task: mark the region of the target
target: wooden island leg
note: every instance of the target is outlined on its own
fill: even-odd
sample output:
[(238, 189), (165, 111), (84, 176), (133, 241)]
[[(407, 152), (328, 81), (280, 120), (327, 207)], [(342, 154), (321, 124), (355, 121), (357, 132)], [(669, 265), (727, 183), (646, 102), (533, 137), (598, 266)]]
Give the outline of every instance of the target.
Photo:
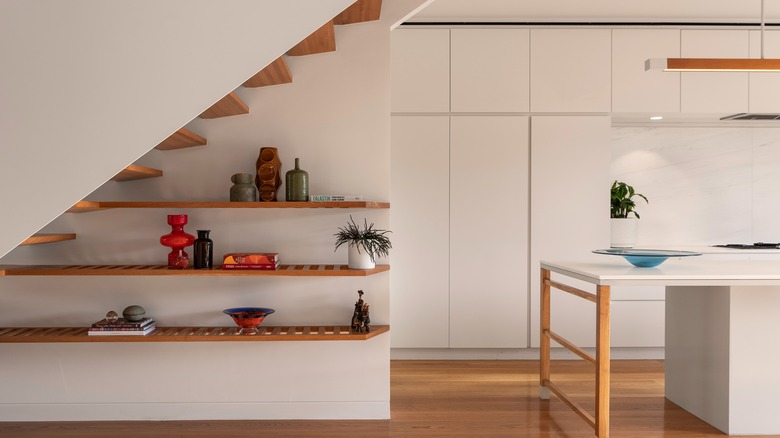
[(546, 269), (541, 269), (541, 319), (541, 328), (540, 333), (541, 337), (540, 346), (540, 398), (546, 400), (550, 398), (550, 392), (547, 384), (550, 380), (550, 370), (551, 366), (550, 357), (550, 329), (551, 325), (550, 314), (550, 271)]
[(596, 403), (595, 407), (596, 435), (599, 438), (609, 438), (610, 387), (610, 286), (597, 286), (597, 304), (596, 363)]

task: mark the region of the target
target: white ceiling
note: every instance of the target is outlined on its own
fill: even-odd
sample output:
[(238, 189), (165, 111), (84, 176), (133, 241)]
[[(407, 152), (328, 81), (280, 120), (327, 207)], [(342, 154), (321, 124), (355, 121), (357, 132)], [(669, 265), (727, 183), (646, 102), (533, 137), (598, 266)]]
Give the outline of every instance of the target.
[[(442, 21), (473, 22), (481, 21), (494, 22), (583, 21), (602, 22), (608, 21), (645, 22), (745, 22), (756, 23), (760, 22), (761, 0), (564, 0), (434, 0), (430, 5), (407, 21), (438, 22)], [(780, 0), (765, 0), (765, 22), (780, 22)]]

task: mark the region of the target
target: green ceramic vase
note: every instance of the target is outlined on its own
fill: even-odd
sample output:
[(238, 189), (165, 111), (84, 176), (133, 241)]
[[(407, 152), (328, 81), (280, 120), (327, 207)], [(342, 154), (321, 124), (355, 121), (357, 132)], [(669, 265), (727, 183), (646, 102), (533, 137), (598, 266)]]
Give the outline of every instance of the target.
[(299, 158), (295, 158), (295, 168), (287, 172), (285, 181), (286, 189), (286, 201), (308, 201), (309, 193), (309, 182), (308, 173), (299, 167)]

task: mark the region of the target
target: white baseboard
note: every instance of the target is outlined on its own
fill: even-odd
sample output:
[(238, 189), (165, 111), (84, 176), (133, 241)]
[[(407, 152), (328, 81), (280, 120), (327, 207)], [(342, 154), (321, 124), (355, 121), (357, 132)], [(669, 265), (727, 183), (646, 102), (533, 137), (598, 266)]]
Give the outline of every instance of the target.
[(385, 420), (390, 418), (390, 403), (383, 401), (374, 402), (298, 402), (286, 403), (282, 402), (262, 403), (122, 403), (88, 404), (0, 404), (0, 421), (98, 421), (121, 420), (268, 420)]
[[(404, 348), (393, 348), (391, 352), (391, 360), (539, 360), (539, 348), (515, 349), (426, 349)], [(664, 360), (664, 347), (644, 347), (642, 348), (611, 348), (611, 359), (620, 360)], [(564, 348), (551, 348), (551, 359), (578, 359), (580, 358)], [(594, 348), (583, 348), (590, 353), (595, 354)]]

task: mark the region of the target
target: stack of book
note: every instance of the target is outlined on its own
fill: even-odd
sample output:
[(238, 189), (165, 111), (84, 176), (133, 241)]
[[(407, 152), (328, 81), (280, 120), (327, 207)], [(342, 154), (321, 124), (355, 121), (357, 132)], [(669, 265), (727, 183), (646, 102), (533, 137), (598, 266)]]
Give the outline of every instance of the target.
[(260, 270), (275, 270), (279, 268), (280, 264), (279, 253), (230, 253), (224, 255), (222, 269), (229, 270), (251, 269)]
[(363, 201), (363, 195), (310, 195), (310, 202), (334, 202), (357, 201)]
[(99, 321), (92, 324), (88, 331), (88, 336), (117, 336), (140, 335), (145, 335), (156, 329), (156, 322), (152, 319), (147, 317), (139, 321), (128, 321), (123, 318), (119, 318), (114, 322), (110, 322), (105, 319)]

